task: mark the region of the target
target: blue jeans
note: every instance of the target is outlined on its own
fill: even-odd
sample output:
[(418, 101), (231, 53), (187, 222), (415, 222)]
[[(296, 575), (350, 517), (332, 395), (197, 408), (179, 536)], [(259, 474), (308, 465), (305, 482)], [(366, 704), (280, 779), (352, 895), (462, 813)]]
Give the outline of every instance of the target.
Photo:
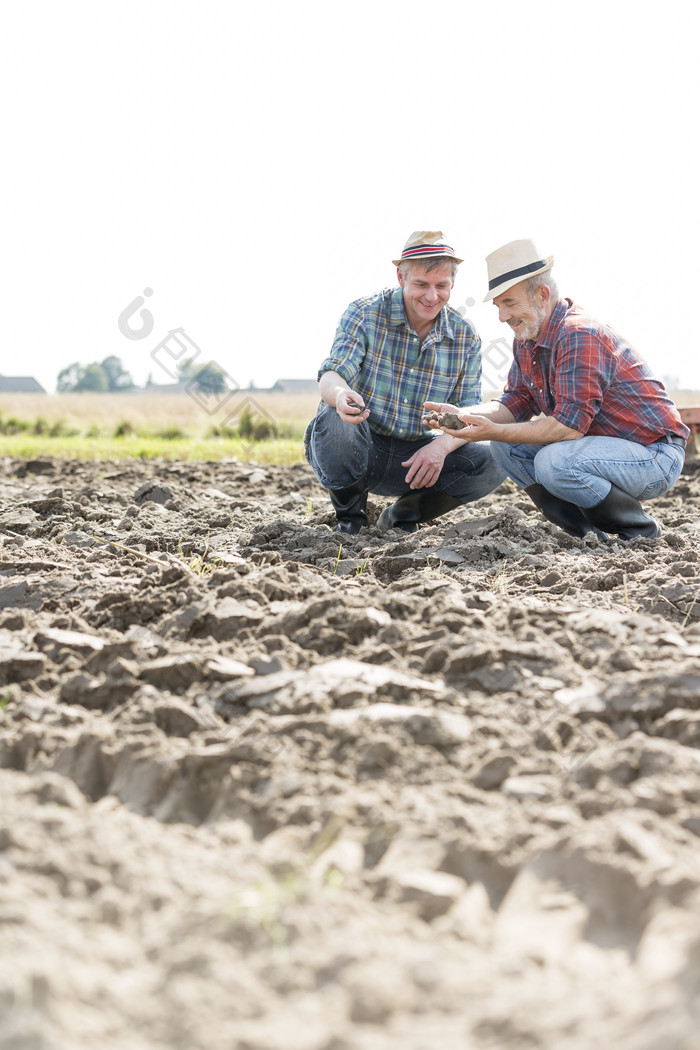
[[(428, 437), (411, 441), (382, 436), (372, 431), (366, 421), (356, 425), (342, 421), (335, 408), (326, 405), (315, 418), (306, 452), (307, 458), (320, 483), (331, 491), (345, 489), (364, 477), (368, 491), (380, 495), (397, 497), (412, 490), (405, 479), (409, 468), (400, 465), (433, 439)], [(448, 454), (434, 489), (448, 494), (464, 504), (488, 495), (505, 480), (505, 471), (494, 463), (488, 442), (468, 444)]]
[(596, 506), (609, 494), (612, 484), (640, 500), (654, 498), (667, 492), (678, 479), (684, 460), (684, 448), (662, 441), (646, 446), (620, 438), (593, 436), (543, 445), (510, 444), (491, 442), (493, 459), (519, 486), (525, 488), (537, 482), (558, 498), (586, 509)]

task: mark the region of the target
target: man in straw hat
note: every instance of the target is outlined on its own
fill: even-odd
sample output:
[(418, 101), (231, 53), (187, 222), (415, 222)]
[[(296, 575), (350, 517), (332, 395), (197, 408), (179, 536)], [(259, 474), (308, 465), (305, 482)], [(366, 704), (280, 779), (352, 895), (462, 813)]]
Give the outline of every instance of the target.
[[(514, 332), (514, 358), (503, 394), (492, 402), (456, 412), (469, 426), (467, 431), (445, 431), (468, 442), (490, 440), (494, 459), (529, 496), (545, 517), (573, 536), (616, 534), (626, 540), (640, 536), (654, 538), (661, 533), (657, 522), (643, 510), (640, 501), (666, 493), (679, 477), (689, 433), (663, 386), (636, 351), (617, 332), (589, 317), (569, 299), (560, 298), (552, 273), (553, 256), (543, 256), (529, 239), (510, 242), (487, 257), (489, 288), (485, 301), (493, 300), (501, 319)], [(428, 404), (427, 409), (449, 410), (450, 405)]]
[(395, 527), (408, 532), (454, 508), (490, 493), (506, 478), (504, 472), (494, 464), (488, 444), (467, 444), (443, 434), (436, 438), (421, 420), (426, 399), (452, 401), (462, 407), (480, 402), (480, 341), (472, 325), (447, 305), (460, 261), (439, 231), (419, 231), (411, 235), (395, 264), (400, 287), (352, 302), (342, 316), (330, 354), (320, 365), (319, 382), (322, 403), (305, 436), (307, 457), (319, 481), (329, 490), (340, 532), (354, 534), (367, 524), (367, 493), (398, 497), (380, 516), (378, 526), (382, 531)]

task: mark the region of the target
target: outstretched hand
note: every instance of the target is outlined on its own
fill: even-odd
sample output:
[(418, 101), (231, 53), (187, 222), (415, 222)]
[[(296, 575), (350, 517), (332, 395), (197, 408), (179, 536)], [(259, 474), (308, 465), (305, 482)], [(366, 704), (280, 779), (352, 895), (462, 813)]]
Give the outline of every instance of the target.
[(438, 420), (424, 416), (422, 421), (428, 428), (441, 431), (451, 437), (457, 438), (462, 441), (479, 441), (489, 439), (493, 433), (493, 426), (491, 421), (482, 416), (472, 414), (469, 409), (459, 408), (448, 403), (426, 402), (424, 406), (426, 412), (437, 413), (442, 416), (453, 415), (466, 426), (455, 429), (440, 424)]
[(426, 402), (424, 408), (425, 413), (422, 417), (422, 423), (430, 429), (440, 430), (450, 436), (454, 435), (465, 438), (465, 431), (469, 424), (462, 421), (464, 418), (463, 411), (448, 403)]
[(427, 411), (435, 411), (441, 414), (448, 413), (459, 415), (460, 410), (455, 406), (448, 403), (425, 402), (423, 407)]

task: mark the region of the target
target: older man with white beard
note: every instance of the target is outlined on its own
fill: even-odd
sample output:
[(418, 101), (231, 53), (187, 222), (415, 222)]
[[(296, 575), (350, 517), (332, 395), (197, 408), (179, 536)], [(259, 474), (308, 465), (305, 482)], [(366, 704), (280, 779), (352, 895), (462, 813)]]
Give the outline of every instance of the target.
[[(487, 257), (489, 288), (485, 301), (493, 300), (501, 320), (514, 331), (514, 358), (503, 394), (492, 402), (456, 411), (468, 429), (444, 432), (467, 442), (490, 441), (494, 459), (528, 495), (546, 518), (578, 538), (592, 531), (603, 537), (611, 532), (626, 540), (640, 536), (654, 538), (660, 534), (659, 524), (643, 510), (640, 502), (666, 493), (679, 477), (689, 432), (663, 386), (637, 352), (613, 329), (587, 316), (571, 299), (561, 298), (552, 274), (553, 256), (544, 257), (529, 239), (509, 243)], [(426, 410), (455, 411), (447, 403), (427, 403)]]

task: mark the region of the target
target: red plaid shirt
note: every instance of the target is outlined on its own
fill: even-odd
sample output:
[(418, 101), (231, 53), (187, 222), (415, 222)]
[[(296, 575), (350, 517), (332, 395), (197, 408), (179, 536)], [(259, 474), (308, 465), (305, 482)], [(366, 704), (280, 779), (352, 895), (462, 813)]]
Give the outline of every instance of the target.
[(555, 418), (568, 427), (590, 436), (607, 436), (623, 438), (647, 445), (668, 436), (677, 435), (687, 440), (690, 433), (661, 383), (634, 349), (612, 329), (588, 317), (569, 298), (558, 301), (542, 334), (537, 341), (513, 340), (514, 359), (503, 394), (498, 398), (512, 413), (517, 422), (525, 421), (541, 413)]

